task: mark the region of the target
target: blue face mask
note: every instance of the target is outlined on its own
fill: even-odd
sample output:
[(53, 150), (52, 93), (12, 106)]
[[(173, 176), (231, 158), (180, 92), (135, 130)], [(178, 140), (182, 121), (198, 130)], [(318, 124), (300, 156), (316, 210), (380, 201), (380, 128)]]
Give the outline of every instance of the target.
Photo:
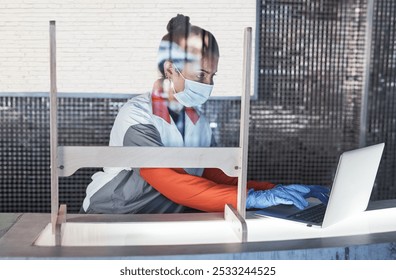
[[(175, 67), (180, 74), (185, 80), (185, 87), (183, 91), (177, 93), (175, 92), (174, 96), (178, 102), (187, 107), (193, 107), (201, 105), (207, 101), (211, 94), (214, 85), (210, 85), (190, 80), (185, 78), (177, 68)], [(173, 86), (174, 92), (175, 90)]]

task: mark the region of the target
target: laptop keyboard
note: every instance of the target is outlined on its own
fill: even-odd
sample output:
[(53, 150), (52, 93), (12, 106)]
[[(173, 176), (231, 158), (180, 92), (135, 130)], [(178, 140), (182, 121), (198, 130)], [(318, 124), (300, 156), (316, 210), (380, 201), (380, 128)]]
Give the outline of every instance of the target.
[(319, 224), (323, 222), (324, 217), (326, 208), (326, 204), (319, 204), (317, 205), (312, 207), (298, 212), (287, 217), (288, 218), (305, 221), (314, 223)]

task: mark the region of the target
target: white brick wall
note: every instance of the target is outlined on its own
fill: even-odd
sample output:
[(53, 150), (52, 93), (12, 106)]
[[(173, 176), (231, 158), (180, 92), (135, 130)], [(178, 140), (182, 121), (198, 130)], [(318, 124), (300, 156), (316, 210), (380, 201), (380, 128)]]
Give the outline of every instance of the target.
[(56, 20), (57, 30), (57, 62), (58, 92), (138, 93), (151, 90), (152, 84), (158, 75), (156, 68), (156, 54), (159, 42), (166, 31), (166, 23), (179, 12), (190, 16), (192, 24), (200, 26), (211, 31), (218, 39), (221, 55), (214, 94), (218, 96), (231, 96), (240, 95), (241, 91), (243, 28), (247, 26), (253, 27), (253, 36), (255, 32), (256, 0), (169, 0), (163, 1), (155, 0), (0, 0), (0, 92), (32, 92), (49, 90), (49, 20)]

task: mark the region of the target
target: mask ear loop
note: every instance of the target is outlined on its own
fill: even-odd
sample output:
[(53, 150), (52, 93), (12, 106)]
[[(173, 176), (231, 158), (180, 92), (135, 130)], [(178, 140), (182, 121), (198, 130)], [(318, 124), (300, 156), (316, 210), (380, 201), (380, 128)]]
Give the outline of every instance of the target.
[[(184, 80), (186, 80), (186, 79), (178, 68), (174, 63), (173, 65), (174, 69), (181, 75)], [(177, 94), (176, 90), (175, 90), (173, 81), (170, 79), (169, 78), (170, 84), (171, 88), (172, 87), (174, 94)]]
[[(171, 100), (169, 101), (168, 102), (168, 106), (172, 111), (176, 112), (180, 112), (184, 107), (183, 105), (176, 100)], [(174, 94), (176, 94), (176, 90), (175, 89), (174, 84), (171, 78), (168, 78), (167, 75), (163, 83), (167, 83), (168, 85), (168, 90), (171, 88), (172, 88)], [(176, 66), (174, 66), (181, 75), (182, 75), (179, 70), (178, 70)], [(169, 96), (168, 92), (167, 91), (168, 98)], [(164, 89), (165, 91), (165, 88)]]
[(169, 98), (169, 93), (168, 93), (170, 88), (172, 88), (173, 92), (173, 94), (176, 94), (176, 92), (173, 81), (171, 78), (167, 77), (166, 78), (163, 83), (164, 89), (164, 93), (165, 91), (165, 83), (167, 87), (167, 93), (166, 93)]
[(178, 68), (178, 66), (177, 68), (175, 64), (173, 64), (174, 67), (177, 72), (182, 76), (185, 81), (186, 79)]

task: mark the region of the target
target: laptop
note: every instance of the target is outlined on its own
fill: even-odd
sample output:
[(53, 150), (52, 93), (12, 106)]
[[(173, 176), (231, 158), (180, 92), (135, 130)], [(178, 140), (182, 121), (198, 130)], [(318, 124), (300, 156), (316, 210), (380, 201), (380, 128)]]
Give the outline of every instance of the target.
[(297, 222), (304, 223), (308, 226), (327, 227), (337, 223), (358, 213), (364, 212), (367, 208), (378, 169), (385, 144), (386, 143), (382, 143), (350, 151), (344, 152), (340, 157), (337, 169), (334, 178), (327, 206), (316, 199), (309, 199), (309, 204), (307, 208), (301, 210), (292, 205), (279, 205), (263, 209), (255, 212), (255, 215), (285, 219)]

